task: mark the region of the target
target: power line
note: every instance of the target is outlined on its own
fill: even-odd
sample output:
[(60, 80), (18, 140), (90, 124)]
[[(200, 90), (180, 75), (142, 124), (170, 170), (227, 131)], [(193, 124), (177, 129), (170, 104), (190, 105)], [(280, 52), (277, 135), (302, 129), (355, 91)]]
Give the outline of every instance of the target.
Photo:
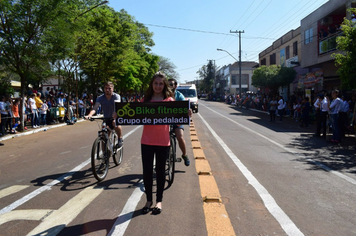
[[(208, 31), (199, 30), (191, 29), (176, 27), (166, 26), (150, 24), (143, 24), (146, 25), (155, 27), (166, 28), (176, 30), (188, 31), (200, 33), (215, 34), (221, 35), (225, 35), (235, 37), (235, 36), (230, 34), (218, 32)], [(271, 40), (275, 40), (274, 38), (260, 37), (255, 37), (252, 36), (248, 37), (244, 37), (242, 38), (249, 39), (262, 39)]]

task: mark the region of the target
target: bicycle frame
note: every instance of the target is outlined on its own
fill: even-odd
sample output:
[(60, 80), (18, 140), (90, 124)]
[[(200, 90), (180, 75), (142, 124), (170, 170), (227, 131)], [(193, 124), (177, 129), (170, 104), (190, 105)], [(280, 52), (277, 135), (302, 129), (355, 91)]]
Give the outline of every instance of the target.
[[(107, 124), (107, 118), (98, 117), (96, 118), (90, 118), (91, 122), (96, 119), (100, 119), (103, 120), (101, 127), (101, 130), (98, 131), (98, 136), (95, 140), (93, 144), (92, 150), (91, 161), (93, 173), (95, 177), (98, 181), (102, 181), (106, 176), (108, 172), (109, 164), (109, 160), (112, 155), (113, 159), (116, 166), (120, 165), (122, 161), (123, 151), (123, 147), (117, 147), (115, 142), (118, 142), (118, 137), (114, 129), (111, 129)], [(110, 117), (108, 122), (113, 121)]]

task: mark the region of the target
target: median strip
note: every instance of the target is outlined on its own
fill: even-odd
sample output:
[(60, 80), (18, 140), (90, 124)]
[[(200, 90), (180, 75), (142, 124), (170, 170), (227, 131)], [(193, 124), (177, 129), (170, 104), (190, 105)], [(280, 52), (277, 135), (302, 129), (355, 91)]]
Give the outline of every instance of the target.
[(198, 140), (196, 131), (193, 122), (191, 122), (190, 127), (190, 134), (193, 151), (195, 162), (196, 170), (198, 175), (202, 199), (203, 207), (208, 235), (223, 235), (221, 236), (230, 235), (236, 235), (231, 223), (230, 219), (225, 208), (225, 206), (222, 202), (220, 193), (217, 184), (213, 175), (208, 161), (206, 158), (200, 142)]

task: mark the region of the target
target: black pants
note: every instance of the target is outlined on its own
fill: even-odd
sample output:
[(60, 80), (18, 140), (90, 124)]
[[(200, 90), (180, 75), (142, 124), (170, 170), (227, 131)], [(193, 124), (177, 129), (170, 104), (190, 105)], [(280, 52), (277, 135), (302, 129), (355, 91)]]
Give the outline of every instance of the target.
[(346, 131), (348, 124), (348, 117), (346, 112), (339, 112), (339, 120), (340, 134), (340, 138), (344, 138), (345, 136)]
[(319, 110), (316, 110), (316, 126), (317, 124), (316, 135), (319, 136), (320, 136), (322, 123), (322, 114), (320, 113), (323, 113)]
[(147, 201), (152, 201), (153, 174), (153, 164), (154, 156), (156, 156), (156, 177), (157, 187), (156, 198), (156, 202), (162, 202), (163, 197), (163, 193), (165, 181), (165, 169), (166, 161), (168, 157), (169, 153), (169, 146), (154, 146), (141, 144), (142, 161), (143, 169), (143, 178), (145, 189), (146, 197)]
[(278, 113), (280, 117), (280, 121), (282, 122), (283, 117), (284, 113), (284, 109), (280, 109), (282, 110), (278, 109)]
[(321, 112), (321, 121), (323, 132), (323, 136), (326, 137), (326, 128), (328, 124), (328, 112)]
[(270, 113), (270, 121), (273, 122), (275, 121), (276, 114), (276, 110), (271, 110), (269, 111)]

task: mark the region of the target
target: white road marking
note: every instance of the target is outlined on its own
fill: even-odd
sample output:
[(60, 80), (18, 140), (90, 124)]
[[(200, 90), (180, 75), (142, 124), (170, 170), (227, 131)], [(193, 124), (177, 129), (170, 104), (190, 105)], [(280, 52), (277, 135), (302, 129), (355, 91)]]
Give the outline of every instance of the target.
[(261, 137), (284, 150), (300, 158), (303, 158), (308, 161), (315, 164), (325, 170), (341, 178), (354, 185), (356, 185), (356, 180), (341, 173), (332, 169), (333, 168), (328, 167), (323, 164), (305, 156), (306, 155), (300, 155), (300, 153), (289, 148), (285, 147), (281, 144), (251, 129), (227, 117), (215, 111), (208, 107), (203, 105), (203, 106), (221, 116), (236, 124), (252, 133)]
[(53, 210), (47, 209), (40, 209), (42, 210), (36, 209), (31, 209), (27, 210), (16, 210), (3, 214), (0, 219), (0, 225), (1, 225), (8, 222), (16, 220), (40, 220), (52, 212), (53, 212)]
[(142, 180), (141, 182), (140, 180), (139, 185), (139, 186), (135, 189), (130, 197), (127, 201), (122, 211), (118, 217), (108, 235), (108, 236), (112, 235), (113, 236), (123, 236), (132, 218), (132, 216), (136, 208), (138, 203), (140, 200), (143, 193), (141, 189), (143, 186)]
[[(27, 235), (39, 234), (37, 235), (56, 235), (69, 223), (91, 202), (101, 193), (103, 189), (94, 187), (86, 188), (60, 208), (61, 209), (55, 211), (51, 210), (18, 210), (11, 212), (11, 211), (45, 191), (51, 189), (51, 187), (70, 177), (75, 173), (90, 163), (90, 159), (88, 159), (67, 173), (54, 180), (50, 183), (30, 193), (18, 200), (0, 210), (1, 220), (5, 222), (17, 219), (32, 220), (40, 220), (45, 217), (44, 223), (42, 223)], [(112, 230), (113, 233), (117, 234), (116, 227), (120, 228), (120, 233), (122, 236), (131, 220), (133, 212), (135, 209), (143, 193), (141, 190), (142, 182), (140, 182), (139, 187), (135, 189), (133, 193), (127, 202), (122, 212), (119, 216)], [(142, 126), (138, 126), (123, 136), (123, 138), (126, 138), (139, 129)], [(4, 189), (1, 196), (9, 195), (9, 192), (13, 192), (15, 188), (7, 188), (9, 189)], [(46, 219), (47, 214), (54, 212), (47, 218)], [(124, 225), (116, 225), (121, 223)]]
[[(61, 176), (55, 180), (44, 186), (32, 192), (18, 200), (0, 210), (0, 215), (9, 212), (28, 201), (35, 197), (41, 193), (47, 190), (50, 190), (52, 186), (53, 186), (70, 177), (76, 172), (80, 170), (85, 166), (91, 162), (90, 157), (89, 159), (85, 161), (73, 169), (69, 172)], [(122, 137), (126, 138), (140, 128), (142, 126), (138, 126)]]
[(91, 146), (84, 146), (82, 147), (78, 148), (80, 149), (84, 149), (89, 147)]
[(96, 187), (92, 186), (94, 187), (89, 187), (85, 189), (71, 199), (59, 209), (55, 211), (42, 221), (43, 222), (29, 233), (26, 235), (56, 235), (68, 224), (74, 219), (76, 218), (78, 214), (94, 200), (105, 188), (100, 187)]
[(5, 189), (1, 190), (0, 191), (0, 198), (2, 198), (12, 194), (20, 191), (30, 186), (28, 185), (15, 185), (11, 186)]
[(73, 151), (67, 151), (59, 153), (60, 155), (65, 154), (72, 152)]
[[(295, 236), (300, 236), (304, 235), (297, 227), (294, 223), (282, 209), (278, 205), (274, 199), (269, 193), (258, 181), (247, 168), (238, 158), (209, 125), (202, 116), (198, 113), (203, 122), (207, 127), (220, 144), (227, 154), (239, 169), (248, 181), (255, 189), (263, 201), (265, 206), (268, 210), (275, 218), (279, 223), (283, 229), (288, 235)], [(232, 120), (224, 116), (224, 117), (232, 121)]]
[(41, 193), (47, 190), (50, 190), (52, 186), (53, 186), (59, 183), (65, 179), (68, 178), (88, 164), (90, 163), (90, 159), (87, 160), (76, 167), (69, 172), (61, 176), (55, 180), (54, 180), (48, 184), (30, 193), (18, 200), (0, 210), (0, 215), (9, 212), (28, 201), (35, 197)]

